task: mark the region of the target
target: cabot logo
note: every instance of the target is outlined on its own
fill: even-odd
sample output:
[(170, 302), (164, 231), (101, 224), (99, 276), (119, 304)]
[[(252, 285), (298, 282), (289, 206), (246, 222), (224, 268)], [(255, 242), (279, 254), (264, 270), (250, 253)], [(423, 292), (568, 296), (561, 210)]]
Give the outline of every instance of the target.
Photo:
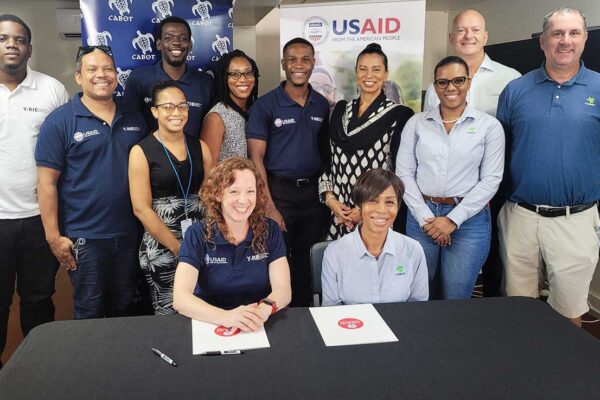
[(231, 337), (236, 335), (240, 333), (240, 329), (235, 327), (225, 328), (227, 327), (221, 326), (217, 326), (219, 327), (215, 328), (214, 333), (219, 336), (226, 337)]
[(358, 329), (364, 326), (364, 324), (361, 320), (354, 318), (345, 318), (338, 321), (338, 325), (343, 328), (346, 329), (355, 330), (353, 329)]

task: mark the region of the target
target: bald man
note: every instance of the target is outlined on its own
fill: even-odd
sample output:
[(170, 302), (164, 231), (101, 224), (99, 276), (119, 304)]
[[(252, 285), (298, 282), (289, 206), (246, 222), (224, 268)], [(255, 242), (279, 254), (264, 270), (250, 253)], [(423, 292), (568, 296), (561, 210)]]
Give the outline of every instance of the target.
[[(484, 18), (478, 11), (471, 9), (462, 10), (454, 19), (452, 31), (449, 35), (449, 42), (454, 46), (456, 54), (467, 62), (472, 80), (468, 95), (467, 102), (477, 109), (495, 117), (500, 94), (509, 82), (521, 76), (520, 72), (494, 61), (483, 51), (488, 39)], [(500, 296), (503, 268), (500, 261), (498, 232), (496, 218), (505, 199), (503, 185), (492, 201), (492, 240), (488, 258), (482, 269), (483, 296), (488, 297)], [(437, 107), (439, 101), (432, 83), (428, 88), (425, 98), (424, 111)]]
[[(454, 19), (452, 31), (449, 35), (449, 42), (454, 46), (456, 54), (467, 62), (472, 81), (467, 101), (477, 109), (495, 117), (499, 95), (509, 82), (521, 76), (519, 72), (512, 68), (507, 67), (492, 60), (485, 54), (484, 49), (488, 39), (484, 17), (476, 10), (469, 9), (461, 11)], [(432, 83), (427, 90), (424, 106), (424, 112), (434, 108), (440, 103)]]

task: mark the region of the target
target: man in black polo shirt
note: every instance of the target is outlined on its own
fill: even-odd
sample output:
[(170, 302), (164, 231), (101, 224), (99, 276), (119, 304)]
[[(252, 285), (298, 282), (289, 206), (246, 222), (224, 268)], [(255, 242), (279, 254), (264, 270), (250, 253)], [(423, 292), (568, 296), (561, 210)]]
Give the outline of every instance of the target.
[(317, 180), (321, 169), (328, 161), (328, 144), (327, 128), (329, 105), (324, 97), (312, 89), (308, 82), (315, 64), (313, 45), (304, 39), (296, 37), (285, 44), (281, 63), (287, 79), (278, 87), (258, 99), (251, 109), (247, 130), (248, 154), (256, 165), (268, 186), (269, 203), (267, 207), (267, 215), (278, 223), (283, 229), (291, 271), (292, 306), (309, 306), (311, 297), (309, 250), (311, 246), (322, 238), (323, 224), (326, 218), (325, 210), (319, 202)]

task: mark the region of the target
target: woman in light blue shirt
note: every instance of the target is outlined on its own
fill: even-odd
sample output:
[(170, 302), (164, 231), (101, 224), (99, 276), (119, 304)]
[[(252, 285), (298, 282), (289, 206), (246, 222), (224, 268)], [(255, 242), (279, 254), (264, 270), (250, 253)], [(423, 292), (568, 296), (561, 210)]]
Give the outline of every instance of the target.
[(358, 179), (352, 191), (352, 201), (358, 206), (362, 222), (354, 231), (331, 243), (324, 253), (322, 272), (323, 306), (343, 304), (398, 302), (411, 301), (423, 301), (428, 299), (428, 290), (427, 269), (425, 255), (419, 243), (391, 229), (399, 207), (404, 190), (403, 184), (393, 172), (381, 169), (373, 169), (362, 174)]
[(491, 234), (489, 202), (498, 189), (503, 174), (505, 141), (502, 127), (496, 119), (469, 106), (466, 101), (470, 83), (468, 65), (459, 57), (451, 56), (443, 59), (435, 66), (434, 85), (441, 104), (432, 110), (415, 115), (407, 123), (402, 133), (402, 139), (397, 158), (396, 172), (406, 186), (404, 197), (410, 211), (407, 220), (407, 235), (419, 241), (425, 252), (429, 269), (430, 299), (470, 298), (479, 271), (489, 252)]

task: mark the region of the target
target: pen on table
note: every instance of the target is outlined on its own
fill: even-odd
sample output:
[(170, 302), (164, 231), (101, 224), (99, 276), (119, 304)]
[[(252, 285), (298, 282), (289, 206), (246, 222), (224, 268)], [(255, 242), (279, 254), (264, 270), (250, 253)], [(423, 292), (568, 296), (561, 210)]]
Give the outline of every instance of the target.
[(152, 348), (152, 351), (163, 360), (169, 364), (175, 367), (177, 367), (177, 365), (175, 361), (165, 354), (163, 353), (159, 350), (155, 348)]
[(227, 350), (223, 351), (208, 351), (203, 353), (199, 353), (202, 355), (209, 356), (230, 355), (239, 355), (244, 354), (244, 350)]

